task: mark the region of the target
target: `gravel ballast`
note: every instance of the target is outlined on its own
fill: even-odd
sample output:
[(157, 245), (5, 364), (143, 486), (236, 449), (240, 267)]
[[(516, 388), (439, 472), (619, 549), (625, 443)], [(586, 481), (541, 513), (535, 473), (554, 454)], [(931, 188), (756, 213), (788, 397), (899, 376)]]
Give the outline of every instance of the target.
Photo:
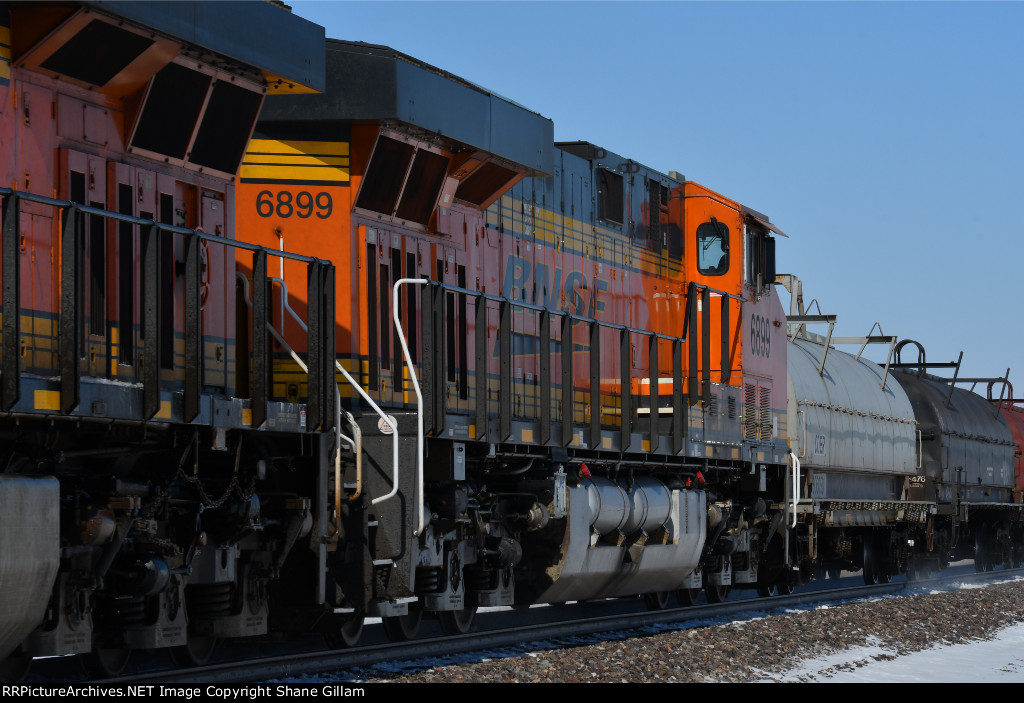
[(800, 609), (776, 610), (767, 616), (684, 629), (628, 633), (623, 638), (581, 645), (495, 653), (464, 663), (454, 663), (383, 673), (379, 670), (350, 671), (345, 679), (363, 682), (459, 683), (702, 682), (741, 682), (787, 680), (779, 676), (801, 661), (858, 646), (873, 645), (889, 653), (880, 656), (892, 658), (943, 644), (960, 644), (989, 638), (1003, 628), (1024, 621), (1024, 579), (983, 586)]

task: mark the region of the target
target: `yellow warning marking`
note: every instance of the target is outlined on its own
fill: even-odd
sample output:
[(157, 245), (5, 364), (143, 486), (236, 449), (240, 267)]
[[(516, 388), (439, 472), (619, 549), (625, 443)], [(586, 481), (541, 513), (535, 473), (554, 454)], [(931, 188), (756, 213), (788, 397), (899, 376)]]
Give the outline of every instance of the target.
[(171, 419), (171, 405), (170, 401), (162, 400), (160, 404), (160, 408), (154, 417), (161, 419)]
[(307, 167), (285, 166), (255, 166), (242, 164), (240, 175), (241, 179), (252, 179), (259, 180), (263, 179), (280, 180), (311, 181), (333, 181), (346, 183), (350, 180), (348, 168), (336, 167)]
[(251, 139), (247, 149), (246, 157), (257, 154), (288, 154), (304, 156), (311, 155), (338, 156), (349, 156), (349, 142), (312, 141), (304, 140), (279, 140)]
[(60, 391), (37, 390), (34, 393), (34, 401), (35, 409), (40, 410), (46, 410), (59, 411), (60, 407)]
[(246, 155), (243, 163), (250, 165), (273, 165), (280, 164), (298, 166), (349, 166), (349, 158), (345, 156), (307, 155), (250, 153)]

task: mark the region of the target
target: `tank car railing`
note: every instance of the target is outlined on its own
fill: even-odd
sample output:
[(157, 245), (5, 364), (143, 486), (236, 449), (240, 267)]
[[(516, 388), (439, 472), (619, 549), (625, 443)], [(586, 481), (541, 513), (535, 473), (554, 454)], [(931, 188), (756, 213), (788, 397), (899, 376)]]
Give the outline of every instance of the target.
[[(1004, 376), (998, 377), (960, 378), (953, 383), (970, 383), (972, 393), (978, 383), (986, 384), (986, 399), (995, 404), (993, 417), (997, 416), (1003, 407), (1014, 404), (1024, 402), (1024, 398), (1018, 398), (1014, 397), (1013, 387), (1009, 380), (1010, 368), (1008, 367)], [(1001, 387), (998, 397), (993, 397), (994, 388), (997, 384)]]
[[(59, 340), (56, 366), (60, 376), (60, 413), (69, 414), (80, 404), (81, 360), (84, 337), (84, 217), (93, 216), (138, 227), (139, 265), (146, 281), (159, 281), (162, 268), (172, 263), (163, 261), (159, 244), (165, 236), (181, 235), (184, 239), (184, 381), (182, 387), (182, 420), (189, 423), (199, 415), (202, 390), (202, 243), (212, 243), (253, 253), (253, 319), (269, 319), (267, 254), (307, 264), (309, 282), (307, 341), (309, 376), (306, 415), (307, 430), (330, 429), (334, 424), (334, 395), (324, 380), (333, 379), (334, 335), (324, 333), (334, 326), (334, 267), (329, 262), (190, 229), (63, 200), (1, 188), (3, 226), (0, 244), (3, 265), (3, 357), (0, 361), (0, 409), (9, 410), (19, 401), (20, 293), (21, 272), (18, 258), (21, 202), (32, 202), (57, 209), (62, 226), (60, 237), (60, 303), (58, 315)], [(169, 323), (161, 316), (159, 284), (143, 286), (139, 327), (144, 345), (141, 359), (142, 419), (151, 420), (160, 409), (160, 338)], [(271, 379), (270, 350), (266, 334), (252, 334), (251, 427), (258, 428), (266, 421)]]
[[(889, 347), (883, 367), (883, 373), (881, 381), (881, 388), (885, 388), (889, 372), (892, 367), (892, 361), (898, 337), (886, 335), (882, 333), (879, 323), (875, 322), (867, 336), (840, 337), (832, 336), (837, 319), (837, 315), (831, 314), (811, 315), (787, 315), (787, 324), (793, 331), (788, 335), (791, 340), (802, 334), (801, 330), (809, 324), (828, 324), (829, 326), (823, 347), (823, 351), (818, 370), (819, 376), (823, 376), (828, 353), (832, 345), (861, 345), (855, 357), (858, 361), (868, 344), (887, 344)], [(880, 331), (878, 335), (871, 334), (876, 328)]]
[[(538, 331), (519, 331), (537, 338), (539, 350), (531, 355), (537, 359), (539, 395), (538, 399), (539, 443), (568, 447), (576, 441), (573, 346), (576, 326), (583, 325), (588, 344), (590, 394), (589, 401), (590, 448), (600, 448), (602, 420), (602, 331), (618, 333), (620, 413), (619, 430), (621, 452), (631, 450), (634, 419), (631, 366), (633, 335), (647, 340), (649, 374), (649, 451), (658, 451), (660, 419), (671, 414), (672, 453), (682, 454), (688, 430), (684, 408), (711, 400), (711, 295), (720, 296), (721, 352), (722, 365), (718, 375), (723, 384), (731, 378), (729, 301), (742, 298), (706, 286), (690, 283), (683, 337), (673, 337), (648, 330), (638, 329), (516, 300), (438, 282), (407, 279), (398, 283), (424, 285), (421, 301), (422, 398), (418, 400), (418, 411), (422, 413), (425, 435), (442, 436), (448, 410), (445, 389), (445, 334), (448, 311), (445, 295), (464, 295), (476, 301), (472, 342), (475, 352), (475, 377), (474, 440), (485, 440), (489, 430), (488, 359), (489, 339), (488, 310), (497, 307), (498, 384), (497, 441), (513, 442), (513, 310), (536, 314)], [(661, 341), (672, 345), (672, 391), (671, 408), (661, 408), (658, 351)], [(557, 320), (561, 331), (561, 371), (552, 368), (552, 322)], [(552, 382), (560, 374), (561, 417), (553, 437), (552, 407), (556, 398)], [(701, 341), (689, 345), (688, 385), (685, 393), (682, 345), (689, 339)], [(399, 285), (395, 287), (396, 326), (398, 322)], [(698, 297), (705, 313), (698, 316)], [(412, 362), (407, 357), (406, 364), (413, 376)]]
[[(909, 338), (900, 341), (895, 348), (896, 363), (891, 366), (895, 369), (905, 370), (916, 369), (918, 377), (922, 377), (928, 369), (953, 368), (954, 374), (952, 379), (941, 379), (949, 383), (949, 389), (945, 403), (947, 409), (951, 403), (953, 389), (958, 380), (964, 352), (960, 352), (956, 362), (927, 362), (925, 350), (922, 344)], [(918, 362), (903, 363), (901, 357), (902, 349), (908, 345), (914, 345), (918, 352)]]

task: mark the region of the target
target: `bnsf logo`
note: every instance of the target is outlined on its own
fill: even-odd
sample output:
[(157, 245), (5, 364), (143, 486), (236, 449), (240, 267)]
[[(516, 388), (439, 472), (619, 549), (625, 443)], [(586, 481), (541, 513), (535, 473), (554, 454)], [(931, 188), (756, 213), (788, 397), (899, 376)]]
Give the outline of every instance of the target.
[(751, 352), (755, 355), (767, 358), (770, 356), (771, 346), (771, 324), (769, 320), (759, 315), (752, 315), (750, 321), (750, 326), (749, 342)]

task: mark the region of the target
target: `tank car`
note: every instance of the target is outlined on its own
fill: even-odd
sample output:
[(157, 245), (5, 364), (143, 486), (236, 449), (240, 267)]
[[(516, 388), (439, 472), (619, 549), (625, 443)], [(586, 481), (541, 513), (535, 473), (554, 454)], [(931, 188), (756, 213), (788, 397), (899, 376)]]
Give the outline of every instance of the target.
[[(946, 565), (943, 559), (974, 559), (977, 571), (987, 571), (997, 566), (1018, 567), (1024, 555), (1023, 507), (1016, 492), (1015, 453), (1019, 449), (1005, 415), (986, 398), (955, 384), (987, 382), (990, 395), (995, 382), (1008, 387), (1008, 379), (981, 379), (959, 378), (960, 361), (934, 364), (926, 361), (924, 347), (914, 340), (902, 340), (896, 349), (897, 353), (912, 344), (918, 352), (917, 360), (896, 364), (898, 378), (912, 401), (920, 430), (920, 472), (911, 492), (913, 498), (935, 501), (936, 507), (929, 543), (937, 543), (938, 569)], [(952, 379), (933, 375), (930, 370), (944, 367), (955, 370)]]
[[(1013, 470), (1014, 440), (1006, 420), (983, 396), (956, 386), (957, 382), (988, 382), (989, 396), (997, 383), (1009, 384), (1007, 379), (940, 378), (928, 372), (941, 368), (959, 369), (959, 362), (928, 363), (920, 343), (882, 334), (877, 322), (867, 337), (833, 337), (837, 316), (807, 313), (801, 283), (795, 276), (785, 275), (777, 279), (790, 290), (788, 377), (788, 408), (791, 446), (802, 467), (799, 523), (807, 532), (810, 553), (823, 572), (836, 577), (842, 569), (861, 570), (866, 583), (888, 582), (896, 574), (930, 572), (946, 567), (952, 559), (974, 559), (977, 570), (1018, 566), (1022, 547), (1021, 508)], [(884, 363), (874, 363), (861, 357), (868, 344), (887, 346)], [(900, 353), (911, 344), (918, 350), (918, 360), (903, 364)], [(856, 355), (838, 350), (836, 345), (860, 345)], [(825, 334), (812, 333), (808, 325), (829, 325)]]
[[(766, 216), (673, 173), (664, 174), (586, 142), (553, 143), (550, 121), (499, 96), (386, 47), (328, 40), (327, 87), (323, 95), (269, 98), (242, 166), (237, 203), (239, 225), (263, 247), (281, 246), (350, 265), (338, 274), (339, 289), (353, 292), (335, 307), (340, 397), (351, 429), (336, 467), (338, 538), (328, 559), (330, 600), (342, 617), (336, 641), (353, 641), (364, 615), (381, 616), (392, 638), (412, 637), (426, 611), (452, 632), (468, 628), (478, 606), (574, 601), (643, 593), (651, 607), (663, 607), (674, 591), (688, 601), (703, 589), (717, 601), (734, 586), (753, 588), (796, 583), (810, 576), (798, 541), (785, 538), (796, 500), (784, 498), (791, 475), (785, 435), (785, 316), (773, 289), (775, 227)], [(302, 358), (304, 339), (292, 339), (291, 309), (303, 311), (304, 300), (288, 291), (305, 280), (299, 266), (287, 261), (272, 280), (271, 323), (284, 333), (273, 367), (275, 397), (306, 398), (306, 374), (290, 353)]]
[[(1012, 388), (1008, 397), (993, 399), (1009, 426), (1015, 446), (1013, 467), (1015, 480), (1015, 487), (1013, 492), (1014, 502), (1020, 503), (1022, 492), (1024, 492), (1024, 456), (1022, 456), (1022, 448), (1024, 448), (1024, 409), (1019, 406), (1024, 400), (1013, 397)], [(992, 402), (991, 392), (988, 397)]]
[[(267, 593), (294, 552), (322, 536), (327, 527), (317, 504), (325, 500), (308, 426), (317, 422), (309, 405), (252, 402), (249, 356), (239, 361), (238, 349), (252, 345), (237, 320), (235, 258), (265, 260), (265, 254), (235, 240), (234, 177), (266, 94), (309, 91), (323, 88), (323, 29), (268, 3), (235, 4), (102, 2), (4, 3), (0, 3), (0, 190), (2, 198), (2, 347), (0, 387), (0, 658), (4, 678), (17, 678), (33, 656), (83, 655), (92, 671), (106, 675), (122, 670), (132, 649), (169, 649), (181, 661), (202, 661), (220, 637), (261, 634), (268, 630)], [(325, 266), (299, 256), (322, 276)], [(265, 414), (265, 433), (250, 432)]]

